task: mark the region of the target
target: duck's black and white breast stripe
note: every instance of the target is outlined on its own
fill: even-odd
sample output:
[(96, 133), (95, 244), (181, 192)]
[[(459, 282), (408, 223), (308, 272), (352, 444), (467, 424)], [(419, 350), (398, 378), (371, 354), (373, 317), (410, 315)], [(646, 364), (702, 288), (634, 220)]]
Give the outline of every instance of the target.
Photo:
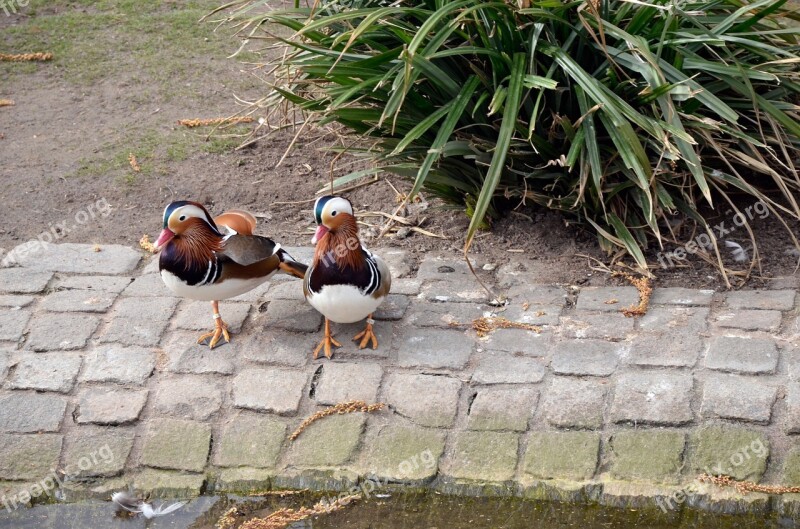
[(318, 264), (310, 269), (308, 276), (308, 290), (313, 293), (319, 293), (325, 285), (351, 285), (357, 287), (363, 295), (371, 295), (381, 286), (382, 276), (374, 256), (367, 250), (362, 247), (366, 266), (356, 270), (349, 268), (342, 269), (335, 261), (320, 260)]

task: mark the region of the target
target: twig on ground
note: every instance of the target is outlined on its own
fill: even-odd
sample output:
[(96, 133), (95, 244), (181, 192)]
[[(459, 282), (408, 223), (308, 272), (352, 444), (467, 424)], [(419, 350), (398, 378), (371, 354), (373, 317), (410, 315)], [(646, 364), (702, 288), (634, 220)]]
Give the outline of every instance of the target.
[(241, 116), (243, 117), (224, 118), (202, 119), (191, 119), (179, 120), (178, 124), (189, 128), (193, 128), (203, 126), (207, 126), (229, 124), (251, 123), (254, 122), (254, 118), (247, 116)]
[(0, 53), (0, 62), (20, 62), (43, 61), (48, 61), (53, 59), (54, 55), (51, 53), (40, 53), (15, 54), (6, 54)]
[(0, 99), (0, 107), (10, 106), (14, 106), (15, 104), (15, 102), (13, 100), (9, 99)]
[[(511, 328), (529, 330), (537, 333), (541, 333), (541, 327), (535, 325), (512, 321), (504, 317), (493, 316), (491, 317), (483, 317), (473, 320), (471, 325), (479, 337), (483, 337), (487, 336), (499, 328)], [(458, 326), (462, 324), (454, 323), (453, 326)]]
[(727, 475), (719, 476), (713, 476), (705, 473), (698, 476), (698, 481), (712, 483), (719, 486), (735, 488), (740, 494), (745, 494), (748, 492), (757, 492), (769, 494), (789, 494), (800, 493), (800, 487), (796, 486), (768, 485), (762, 485), (749, 481), (738, 481)]
[(324, 410), (318, 411), (309, 417), (294, 431), (290, 437), (292, 441), (296, 440), (303, 431), (314, 422), (331, 415), (337, 414), (341, 415), (356, 412), (364, 412), (366, 413), (381, 410), (385, 405), (384, 403), (368, 404), (364, 401), (355, 400), (337, 404)]

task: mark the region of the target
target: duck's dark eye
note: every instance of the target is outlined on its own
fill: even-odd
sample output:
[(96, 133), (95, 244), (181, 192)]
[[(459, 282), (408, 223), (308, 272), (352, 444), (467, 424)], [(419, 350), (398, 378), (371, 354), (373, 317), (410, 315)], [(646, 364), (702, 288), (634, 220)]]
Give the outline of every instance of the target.
[(331, 216), (335, 216), (337, 215), (337, 211), (332, 211)]
[(179, 219), (180, 221), (184, 221), (186, 220), (186, 216), (184, 215), (182, 215)]

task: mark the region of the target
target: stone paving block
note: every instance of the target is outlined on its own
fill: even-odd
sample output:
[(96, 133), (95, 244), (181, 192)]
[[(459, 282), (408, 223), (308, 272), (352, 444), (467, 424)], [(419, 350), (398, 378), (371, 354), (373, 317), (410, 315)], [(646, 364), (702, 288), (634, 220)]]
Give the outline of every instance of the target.
[(397, 321), (403, 318), (410, 304), (410, 299), (408, 296), (395, 294), (389, 294), (377, 311), (376, 311), (373, 319), (387, 321)]
[(55, 432), (59, 430), (66, 408), (67, 402), (65, 398), (49, 394), (41, 394), (30, 392), (13, 392), (0, 396), (0, 431), (15, 433)]
[[(276, 285), (279, 284), (274, 278), (278, 276), (272, 276), (274, 280), (268, 281), (249, 291), (229, 300), (230, 301), (241, 302), (245, 302), (253, 304), (261, 302), (267, 297), (267, 293)], [(282, 276), (287, 278), (287, 282), (293, 282), (295, 279), (288, 276)]]
[[(441, 280), (452, 281), (462, 280), (473, 277), (466, 262), (462, 259), (455, 259), (440, 257), (427, 257), (420, 263), (416, 278), (423, 281)], [(472, 265), (477, 268), (477, 262)]]
[(456, 325), (471, 326), (471, 321), (484, 316), (485, 310), (482, 305), (470, 303), (434, 303), (415, 301), (410, 307), (406, 315), (406, 320), (411, 326), (422, 327), (437, 327), (451, 329)]
[(690, 422), (694, 419), (691, 407), (691, 399), (693, 384), (692, 375), (661, 372), (646, 373), (625, 373), (618, 378), (611, 410), (611, 417), (614, 422), (631, 422), (639, 424), (666, 425), (682, 425)]
[(496, 314), (511, 321), (530, 325), (543, 326), (550, 325), (548, 326), (558, 325), (561, 312), (563, 307), (558, 305), (540, 305), (524, 306), (518, 303), (512, 303), (505, 308), (505, 310)]
[(583, 429), (598, 429), (602, 427), (606, 398), (610, 387), (604, 380), (586, 379), (580, 379), (569, 377), (554, 377), (551, 382), (549, 388), (543, 392), (542, 401), (542, 410), (544, 419), (550, 424), (557, 427)]
[(119, 476), (123, 471), (134, 443), (135, 433), (134, 428), (126, 428), (120, 427), (109, 429), (98, 427), (87, 426), (71, 429), (67, 434), (62, 468), (67, 475), (78, 478)]
[(46, 296), (42, 302), (41, 307), (45, 310), (52, 312), (83, 312), (102, 313), (107, 311), (112, 305), (118, 294), (108, 292), (88, 290), (76, 290), (63, 290), (54, 292)]
[(239, 467), (235, 468), (226, 468), (221, 471), (214, 481), (213, 486), (213, 492), (227, 492), (248, 495), (264, 492), (270, 490), (272, 479), (274, 476), (274, 471), (247, 467)]
[(731, 309), (756, 309), (786, 311), (793, 309), (795, 306), (795, 300), (796, 294), (795, 290), (743, 290), (728, 293), (725, 299), (726, 305)]
[(529, 284), (523, 284), (516, 286), (508, 291), (508, 295), (513, 301), (512, 305), (520, 305), (526, 303), (530, 305), (529, 311), (544, 310), (544, 307), (550, 307), (558, 312), (564, 307), (567, 297), (567, 292), (563, 287), (553, 286), (539, 285), (532, 282)]
[(134, 492), (154, 498), (167, 498), (171, 500), (186, 498), (195, 498), (199, 496), (205, 482), (205, 476), (201, 474), (187, 474), (180, 472), (162, 471), (147, 469), (139, 473), (134, 478)]
[(735, 375), (714, 375), (705, 380), (702, 403), (702, 414), (706, 417), (716, 417), (734, 419), (765, 424), (769, 423), (772, 413), (772, 407), (777, 397), (777, 388), (766, 384), (754, 377), (746, 377)]
[(769, 441), (764, 433), (733, 426), (708, 425), (700, 427), (689, 434), (689, 475), (704, 473), (715, 475), (729, 475), (737, 480), (750, 480), (758, 482), (765, 472), (770, 450)]
[[(206, 332), (210, 332), (214, 327), (215, 323), (211, 306), (209, 302), (201, 301), (188, 301), (183, 303), (177, 311), (174, 320), (177, 327), (182, 329)], [(247, 303), (230, 302), (224, 301), (219, 304), (220, 315), (227, 325), (231, 333), (239, 333), (251, 309), (251, 305)]]
[(474, 349), (474, 342), (464, 331), (456, 330), (421, 329), (408, 328), (403, 330), (398, 343), (398, 365), (405, 367), (418, 367), (456, 369), (461, 369), (465, 367)]
[[(122, 298), (118, 304), (111, 323), (100, 338), (100, 342), (116, 342), (127, 345), (152, 346), (158, 345), (179, 300), (172, 298), (155, 298)], [(209, 329), (213, 328), (213, 320), (209, 317), (210, 322)]]
[(378, 428), (366, 436), (362, 459), (362, 472), (381, 481), (422, 484), (433, 479), (437, 473), (439, 460), (445, 450), (445, 432), (411, 425), (391, 423)]
[(683, 455), (686, 443), (685, 434), (679, 431), (651, 430), (627, 430), (615, 433), (612, 437), (609, 444), (610, 472), (616, 478), (624, 480), (677, 483), (680, 478), (680, 473), (683, 467)]
[(407, 250), (392, 248), (382, 248), (377, 250), (377, 254), (382, 258), (389, 268), (393, 279), (407, 277), (411, 272), (411, 265), (414, 261)]
[(43, 292), (47, 287), (54, 274), (51, 272), (40, 272), (34, 271), (24, 268), (0, 268), (0, 292), (16, 294), (34, 294)]
[(275, 368), (245, 368), (240, 371), (233, 380), (233, 402), (235, 407), (272, 412), (280, 414), (290, 414), (297, 410), (308, 380), (308, 373)]
[(787, 398), (786, 396), (787, 408), (786, 432), (791, 434), (800, 433), (800, 383), (793, 381), (787, 384)]
[(632, 305), (638, 304), (639, 300), (639, 295), (637, 289), (631, 286), (624, 286), (622, 287), (586, 287), (581, 289), (578, 296), (577, 307), (578, 310), (588, 310), (611, 311), (617, 312)]
[(0, 307), (16, 310), (29, 306), (37, 298), (27, 295), (0, 295)]
[(11, 361), (12, 352), (0, 349), (0, 384), (2, 384), (5, 379), (9, 369)]
[(275, 300), (269, 302), (265, 316), (259, 318), (258, 323), (265, 331), (272, 332), (280, 331), (303, 332), (317, 332), (321, 328), (323, 321), (323, 316), (312, 307), (304, 300)]
[(594, 338), (613, 341), (623, 340), (634, 331), (634, 319), (627, 317), (621, 313), (577, 311), (561, 318), (561, 327), (563, 336), (570, 338)]
[(287, 425), (283, 422), (273, 417), (253, 416), (240, 415), (230, 420), (222, 427), (220, 438), (214, 440), (214, 449), (213, 464), (222, 467), (239, 467), (244, 466), (260, 468), (275, 468), (286, 435)]
[(697, 334), (675, 333), (647, 333), (638, 335), (633, 339), (627, 359), (628, 363), (641, 366), (684, 367), (691, 367), (695, 366), (700, 355), (705, 349), (702, 339)]
[(71, 390), (81, 366), (81, 356), (63, 353), (25, 353), (19, 360), (9, 381), (8, 386), (13, 389), (29, 389), (43, 391), (51, 391), (66, 393)]
[(322, 421), (315, 422), (304, 431), (290, 446), (287, 459), (289, 466), (304, 468), (339, 467), (348, 462), (353, 456), (359, 445), (359, 441), (366, 421), (365, 413), (354, 413), (343, 415), (333, 415)]
[(242, 346), (235, 340), (231, 343), (223, 344), (211, 349), (205, 344), (201, 345), (196, 343), (198, 336), (187, 332), (181, 332), (170, 336), (166, 341), (164, 349), (169, 355), (167, 370), (177, 373), (192, 374), (215, 374), (230, 375), (234, 373), (236, 368), (232, 359)]
[(504, 352), (527, 355), (537, 357), (543, 357), (547, 355), (551, 348), (551, 341), (549, 333), (539, 333), (522, 329), (511, 329), (498, 329), (493, 332), (485, 339), (479, 341), (479, 347), (488, 351), (497, 352)]
[(282, 282), (276, 283), (268, 290), (267, 300), (295, 300), (304, 301), (305, 299), (303, 289), (303, 285), (301, 281), (286, 281)]
[(89, 315), (45, 313), (38, 315), (31, 319), (28, 326), (29, 332), (26, 347), (36, 351), (67, 350), (83, 349), (100, 322), (99, 317)]
[(383, 401), (398, 413), (423, 426), (447, 428), (454, 424), (461, 382), (454, 378), (443, 376), (397, 373), (393, 373), (388, 376), (385, 384)]
[(141, 259), (141, 253), (131, 247), (120, 245), (102, 245), (65, 243), (55, 244), (32, 241), (36, 244), (24, 243), (13, 250), (18, 264), (23, 267), (37, 270), (70, 273), (97, 274), (121, 274), (133, 271)]
[(705, 360), (705, 367), (722, 371), (749, 374), (774, 373), (777, 367), (779, 354), (775, 342), (770, 339), (717, 336), (711, 340)]
[(7, 480), (29, 480), (38, 481), (52, 475), (58, 463), (63, 441), (62, 435), (52, 434), (23, 435), (5, 434), (0, 434), (0, 479)]
[(539, 397), (539, 392), (531, 388), (485, 388), (478, 391), (470, 407), (468, 414), (467, 427), (472, 430), (521, 431), (527, 430), (528, 422), (534, 411)]
[(615, 371), (620, 357), (625, 355), (625, 346), (617, 343), (593, 340), (563, 340), (554, 347), (551, 366), (554, 372), (558, 374), (600, 376), (608, 376)]
[(31, 317), (31, 312), (22, 310), (0, 310), (0, 341), (8, 341), (19, 342), (23, 335), (27, 324)]
[(779, 482), (786, 486), (800, 486), (800, 447), (796, 443), (789, 451), (787, 455), (785, 456), (781, 473), (782, 477)]
[(432, 281), (423, 284), (420, 296), (429, 302), (446, 303), (484, 303), (488, 301), (488, 294), (473, 277), (453, 277), (446, 280)]
[(144, 465), (157, 468), (200, 472), (204, 470), (210, 448), (211, 438), (211, 425), (192, 421), (173, 419), (153, 419), (148, 422), (144, 439), (140, 461)]
[(314, 399), (318, 404), (331, 405), (352, 400), (360, 400), (370, 403), (376, 402), (378, 391), (383, 374), (383, 369), (379, 364), (367, 363), (349, 363), (327, 362), (322, 365), (322, 373), (316, 386)]
[(707, 289), (695, 289), (679, 287), (664, 287), (660, 288), (655, 288), (650, 299), (650, 305), (656, 305), (660, 304), (671, 305), (696, 306), (709, 306), (713, 298), (714, 291)]
[(80, 379), (86, 382), (112, 382), (122, 384), (142, 385), (150, 377), (154, 370), (156, 362), (156, 354), (147, 349), (139, 347), (125, 347), (114, 344), (100, 346), (95, 350), (85, 356), (84, 363), (84, 369)]
[(541, 479), (566, 479), (580, 481), (588, 480), (593, 476), (597, 467), (600, 447), (600, 434), (589, 432), (531, 432), (522, 464), (522, 468), (525, 474)]
[(126, 276), (106, 276), (96, 275), (92, 276), (81, 275), (77, 276), (62, 276), (58, 278), (55, 284), (55, 288), (59, 290), (90, 290), (104, 292), (111, 294), (119, 294), (131, 284), (133, 278)]
[(527, 384), (540, 382), (544, 377), (546, 369), (539, 360), (511, 354), (490, 352), (481, 354), (477, 366), (472, 375), (471, 381), (475, 384)]
[(705, 332), (708, 327), (707, 322), (710, 310), (708, 307), (683, 307), (669, 306), (667, 307), (655, 307), (648, 309), (646, 314), (638, 319), (638, 330), (645, 332), (661, 333), (673, 335), (678, 334), (695, 334)]
[(391, 288), (390, 290), (392, 294), (411, 296), (417, 296), (421, 291), (422, 282), (420, 280), (407, 278), (397, 279), (393, 278)]
[(153, 408), (157, 414), (189, 419), (204, 421), (208, 420), (218, 412), (223, 402), (222, 384), (211, 377), (192, 375), (159, 379), (154, 389)]
[(107, 424), (111, 425), (131, 423), (137, 420), (147, 399), (148, 390), (131, 390), (96, 387), (82, 389), (79, 395), (78, 408), (75, 412), (76, 422), (80, 424)]
[(311, 333), (292, 333), (275, 331), (255, 334), (237, 339), (236, 343), (245, 358), (253, 362), (301, 367), (307, 364), (311, 357), (314, 349), (323, 337), (321, 332), (319, 336)]
[(514, 433), (481, 431), (462, 431), (454, 434), (454, 438), (452, 452), (445, 456), (442, 465), (442, 472), (445, 477), (460, 480), (467, 480), (484, 482), (505, 482), (513, 479), (517, 461), (517, 455), (520, 435)]
[(782, 315), (781, 311), (769, 310), (750, 310), (741, 309), (734, 311), (728, 311), (718, 314), (715, 321), (717, 326), (725, 328), (732, 328), (753, 331), (768, 331), (772, 332), (777, 331), (781, 323)]
[(138, 276), (126, 287), (122, 293), (123, 296), (132, 297), (177, 297), (165, 284), (160, 273), (151, 273)]

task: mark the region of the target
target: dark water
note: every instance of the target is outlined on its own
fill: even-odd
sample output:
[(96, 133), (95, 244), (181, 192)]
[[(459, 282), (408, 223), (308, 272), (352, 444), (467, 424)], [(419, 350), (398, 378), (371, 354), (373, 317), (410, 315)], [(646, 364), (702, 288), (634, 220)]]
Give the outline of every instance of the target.
[[(397, 494), (387, 498), (374, 498), (352, 504), (344, 510), (292, 525), (292, 529), (589, 529), (775, 529), (794, 526), (791, 521), (749, 516), (721, 516), (689, 511), (665, 513), (661, 511), (638, 511), (532, 502), (515, 499), (461, 498), (434, 494), (416, 495)], [(281, 499), (275, 498), (260, 499), (205, 497), (196, 499), (177, 512), (163, 517), (147, 520), (141, 516), (120, 516), (113, 504), (106, 502), (39, 506), (12, 512), (0, 511), (0, 529), (212, 529), (221, 515), (233, 505), (238, 505), (240, 512), (246, 514), (236, 519), (242, 521), (254, 515), (265, 516), (278, 507), (312, 506), (320, 497), (295, 497)]]

